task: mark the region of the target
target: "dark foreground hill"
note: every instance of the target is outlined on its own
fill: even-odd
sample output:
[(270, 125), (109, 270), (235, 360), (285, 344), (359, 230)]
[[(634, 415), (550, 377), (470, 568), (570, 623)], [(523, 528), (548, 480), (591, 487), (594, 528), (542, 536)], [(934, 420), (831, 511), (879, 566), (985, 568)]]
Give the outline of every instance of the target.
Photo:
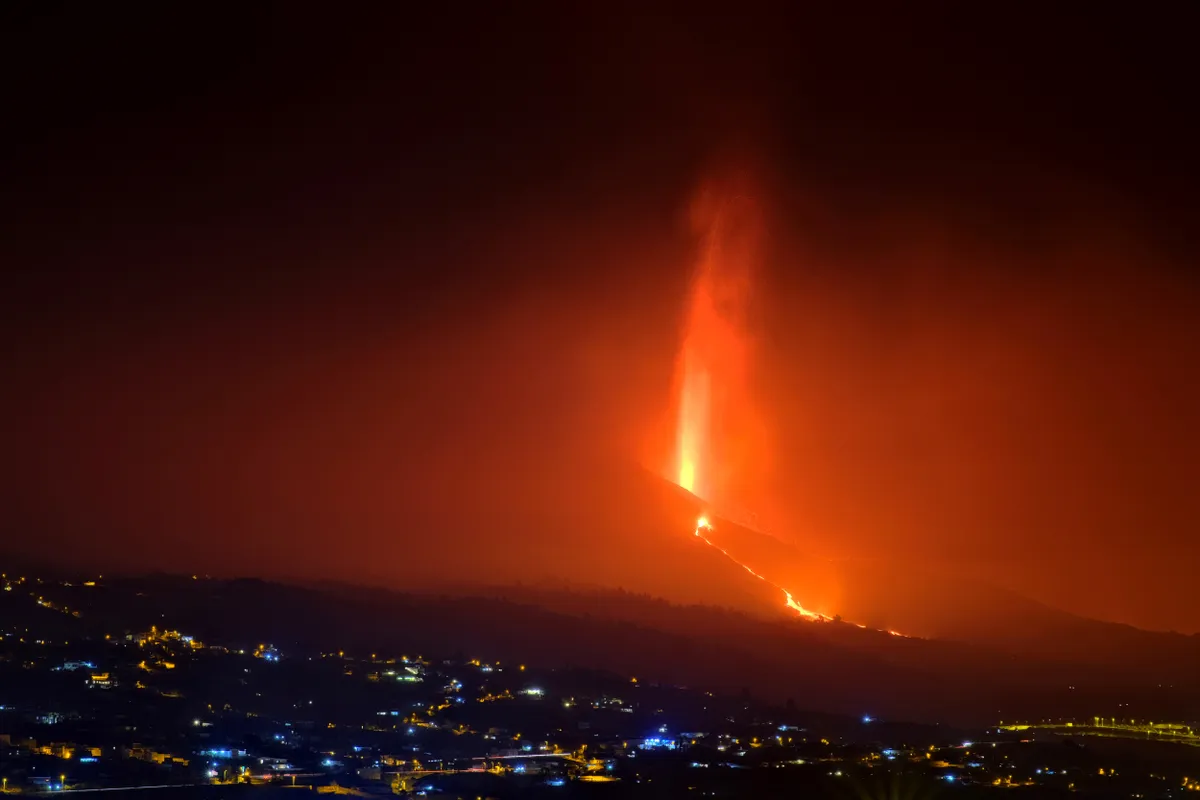
[[(654, 682), (700, 687), (721, 693), (745, 693), (776, 702), (793, 701), (797, 707), (838, 713), (978, 725), (1006, 718), (1092, 714), (1120, 702), (1134, 702), (1136, 711), (1177, 718), (1200, 711), (1191, 688), (1148, 689), (1111, 672), (1075, 665), (1018, 659), (966, 644), (903, 638), (840, 623), (816, 623), (782, 617), (765, 619), (718, 607), (673, 605), (644, 595), (607, 591), (565, 591), (559, 588), (511, 587), (458, 596), (409, 594), (340, 585), (307, 587), (252, 580), (226, 581), (157, 576), (113, 581), (94, 587), (45, 585), (44, 595), (80, 611), (80, 618), (64, 617), (86, 635), (147, 629), (151, 624), (183, 630), (209, 642), (248, 647), (268, 641), (294, 657), (332, 651), (477, 657), (549, 667), (587, 667)], [(25, 603), (26, 613), (61, 615), (54, 611)], [(6, 607), (21, 599), (9, 596)]]

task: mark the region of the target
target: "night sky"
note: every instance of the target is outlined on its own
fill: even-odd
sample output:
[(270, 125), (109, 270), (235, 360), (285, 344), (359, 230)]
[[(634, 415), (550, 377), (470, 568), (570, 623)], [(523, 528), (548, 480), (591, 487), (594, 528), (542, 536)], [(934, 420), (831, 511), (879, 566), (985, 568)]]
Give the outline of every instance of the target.
[(1200, 294), (1195, 103), (1195, 4), (937, 5), (777, 13), (745, 4), (649, 11), (638, 4), (500, 6), (381, 4), (374, 9), (297, 4), (123, 5), (4, 3), (0, 36), (3, 100), (0, 246), (3, 353), (0, 549), (77, 566), (276, 576), (326, 576), (403, 584), (422, 574), (508, 580), (567, 573), (586, 581), (586, 558), (611, 533), (585, 512), (606, 502), (635, 518), (644, 511), (621, 497), (621, 464), (659, 469), (670, 453), (673, 367), (697, 243), (686, 216), (699, 186), (733, 177), (754, 189), (766, 230), (749, 323), (757, 354), (750, 385), (768, 435), (739, 484), (742, 498), (782, 536), (823, 555), (937, 566), (989, 579), (1069, 610), (1158, 629), (1200, 631), (1200, 604), (1186, 596), (1200, 557)]

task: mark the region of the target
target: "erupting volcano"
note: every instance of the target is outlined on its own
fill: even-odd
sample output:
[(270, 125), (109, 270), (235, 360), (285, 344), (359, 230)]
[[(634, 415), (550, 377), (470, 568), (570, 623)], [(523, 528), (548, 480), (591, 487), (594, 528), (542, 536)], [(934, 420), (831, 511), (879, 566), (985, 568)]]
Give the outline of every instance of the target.
[(702, 248), (688, 302), (678, 369), (677, 461), (674, 480), (691, 493), (725, 509), (744, 502), (738, 484), (760, 473), (766, 454), (763, 438), (758, 435), (757, 418), (748, 389), (751, 338), (746, 334), (749, 292), (760, 226), (754, 200), (743, 194), (719, 195), (713, 191), (702, 193), (693, 210), (693, 222), (702, 238)]
[[(693, 222), (702, 242), (696, 272), (688, 299), (681, 348), (678, 360), (676, 452), (672, 480), (699, 499), (714, 513), (739, 523), (732, 528), (762, 529), (753, 515), (730, 511), (752, 504), (765, 477), (769, 451), (750, 388), (753, 337), (750, 333), (750, 299), (761, 229), (757, 203), (743, 192), (703, 192), (693, 209)], [(787, 607), (809, 621), (831, 621), (833, 612), (823, 613), (804, 607), (783, 583), (798, 580), (793, 572), (779, 570), (777, 564), (756, 569), (733, 554), (727, 537), (720, 545), (713, 539), (714, 527), (703, 515), (697, 523), (693, 534), (742, 569), (782, 593)]]
[[(717, 508), (727, 510), (738, 503), (738, 482), (761, 472), (765, 451), (761, 437), (755, 437), (757, 419), (747, 386), (751, 338), (746, 334), (748, 298), (760, 227), (754, 200), (744, 194), (730, 193), (723, 195), (710, 191), (702, 193), (693, 210), (693, 222), (702, 238), (701, 254), (688, 302), (683, 339), (678, 363), (677, 470), (675, 479), (679, 486)], [(709, 538), (712, 528), (706, 517), (699, 518), (694, 535), (757, 578), (782, 591), (787, 606), (809, 620), (826, 620), (830, 618), (802, 607), (790, 592), (740, 561)], [(753, 461), (760, 469), (747, 469)]]

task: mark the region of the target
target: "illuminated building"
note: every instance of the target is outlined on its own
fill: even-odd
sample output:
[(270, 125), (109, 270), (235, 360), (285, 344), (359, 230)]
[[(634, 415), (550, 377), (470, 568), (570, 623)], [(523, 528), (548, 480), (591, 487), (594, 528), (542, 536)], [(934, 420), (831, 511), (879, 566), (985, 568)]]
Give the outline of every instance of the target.
[(108, 672), (99, 672), (91, 674), (86, 683), (89, 688), (111, 689), (118, 685), (118, 681)]

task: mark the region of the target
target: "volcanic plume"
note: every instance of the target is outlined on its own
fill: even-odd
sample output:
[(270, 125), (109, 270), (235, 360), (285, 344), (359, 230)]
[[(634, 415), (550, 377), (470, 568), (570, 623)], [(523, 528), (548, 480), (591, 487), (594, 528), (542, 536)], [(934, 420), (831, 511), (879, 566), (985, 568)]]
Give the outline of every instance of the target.
[(755, 199), (747, 193), (709, 188), (701, 192), (692, 210), (692, 220), (701, 242), (695, 277), (689, 294), (678, 368), (677, 454), (673, 481), (728, 514), (746, 502), (739, 490), (755, 475), (761, 475), (767, 454), (758, 417), (750, 393), (751, 338), (748, 333), (750, 290), (761, 232), (761, 223)]
[[(713, 186), (700, 194), (691, 217), (702, 242), (695, 277), (690, 290), (683, 339), (679, 357), (676, 482), (724, 516), (758, 528), (756, 517), (743, 511), (747, 483), (762, 475), (766, 454), (765, 441), (750, 391), (751, 339), (749, 332), (749, 298), (761, 230), (758, 208), (754, 198), (743, 191), (719, 191)], [(711, 540), (713, 528), (703, 516), (695, 528), (695, 537), (715, 548), (751, 575), (783, 592), (787, 606), (808, 619), (828, 619), (799, 605), (790, 593)]]
[[(734, 528), (762, 529), (756, 515), (748, 511), (758, 497), (754, 487), (765, 477), (768, 452), (761, 420), (752, 397), (751, 291), (762, 232), (760, 210), (755, 198), (740, 187), (730, 190), (710, 187), (699, 195), (691, 216), (701, 243), (695, 277), (690, 290), (679, 361), (676, 471), (672, 479), (724, 519), (738, 523)], [(788, 547), (786, 557), (769, 565), (759, 559), (753, 567), (732, 551), (739, 548), (725, 536), (723, 546), (712, 539), (716, 532), (706, 517), (699, 518), (694, 535), (758, 579), (781, 591), (789, 608), (809, 620), (831, 620), (831, 615), (802, 606), (779, 578), (805, 585), (812, 589), (813, 568), (796, 571), (797, 554)]]

